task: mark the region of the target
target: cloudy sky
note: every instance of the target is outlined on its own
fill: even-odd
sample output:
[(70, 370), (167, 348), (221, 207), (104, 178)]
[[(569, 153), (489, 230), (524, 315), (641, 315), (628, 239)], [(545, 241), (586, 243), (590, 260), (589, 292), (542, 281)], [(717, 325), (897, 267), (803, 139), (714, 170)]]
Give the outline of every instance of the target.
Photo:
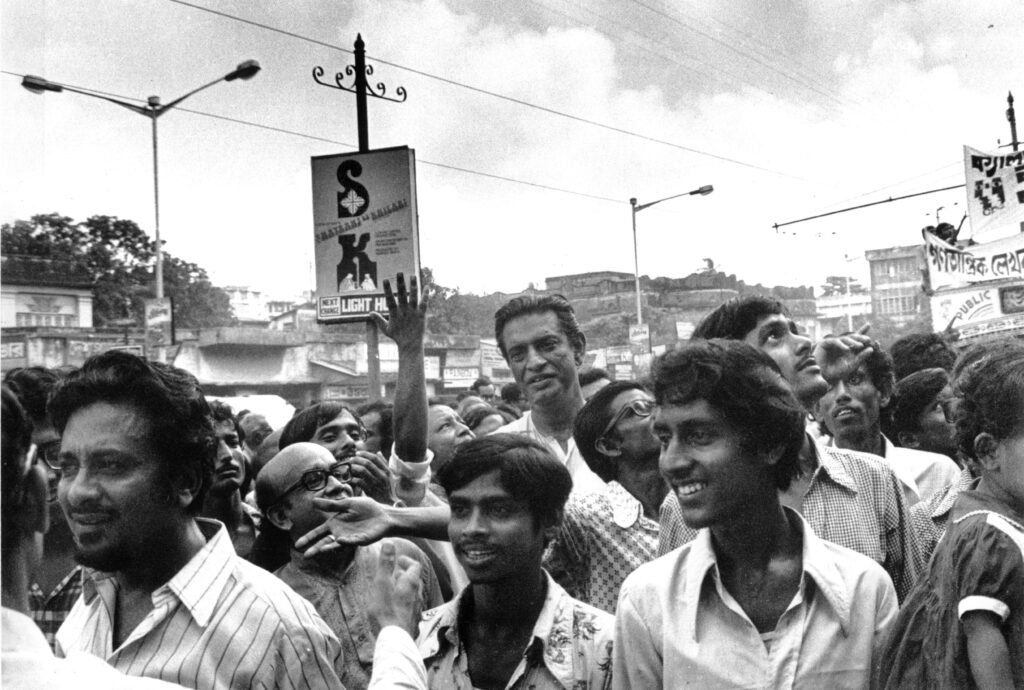
[(941, 219), (959, 224), (966, 202), (963, 188), (781, 228), (772, 224), (884, 199), (963, 183), (962, 145), (991, 150), (1010, 139), (1005, 112), (1007, 90), (1024, 97), (1024, 4), (1017, 0), (777, 0), (771, 3), (712, 0), (434, 0), (255, 2), (244, 0), (82, 0), (74, 2), (4, 0), (0, 20), (0, 222), (55, 211), (81, 220), (97, 213), (129, 218), (152, 230), (153, 203), (150, 125), (140, 116), (94, 99), (67, 93), (34, 95), (19, 86), (24, 73), (133, 100), (159, 93), (165, 103), (229, 71), (246, 58), (258, 59), (264, 70), (251, 81), (224, 83), (197, 95), (160, 119), (161, 230), (169, 252), (204, 266), (219, 285), (248, 285), (281, 297), (312, 288), (313, 239), (310, 157), (352, 151), (357, 143), (354, 96), (317, 85), (310, 74), (319, 65), (331, 75), (351, 63), (354, 36), (361, 31), (376, 79), (409, 92), (405, 104), (370, 101), (370, 145), (376, 147), (407, 145), (416, 150), (422, 261), (442, 284), (472, 292), (515, 291), (549, 276), (600, 270), (633, 271), (630, 196), (644, 203), (713, 183), (714, 194), (669, 200), (637, 215), (640, 273), (681, 277), (700, 267), (704, 258), (750, 282), (817, 285), (827, 274), (848, 272), (864, 277), (864, 249), (916, 243), (941, 206)]

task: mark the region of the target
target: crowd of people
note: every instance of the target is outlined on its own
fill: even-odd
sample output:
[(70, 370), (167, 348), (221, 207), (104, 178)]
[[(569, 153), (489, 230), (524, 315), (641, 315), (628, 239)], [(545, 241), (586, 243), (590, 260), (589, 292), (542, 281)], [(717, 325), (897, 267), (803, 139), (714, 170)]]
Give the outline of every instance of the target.
[(427, 305), (401, 275), (384, 283), (388, 313), (373, 315), (378, 327), (398, 347), (399, 367), (393, 398), (357, 407), (329, 400), (311, 405), (275, 430), (263, 415), (206, 399), (196, 378), (181, 369), (116, 350), (96, 355), (75, 371), (17, 368), (3, 377), (3, 683), (4, 687), (371, 688), (868, 688), (1024, 688), (1024, 341), (1008, 338), (959, 347), (937, 334), (909, 334), (885, 349), (864, 330), (813, 340), (800, 333), (781, 302), (763, 295), (732, 298), (705, 316), (690, 339), (657, 356), (642, 381), (622, 381), (584, 365), (587, 343), (570, 302), (558, 295), (514, 297), (495, 313), (495, 338), (516, 382), (499, 386), (484, 376), (457, 399), (428, 397), (423, 364)]

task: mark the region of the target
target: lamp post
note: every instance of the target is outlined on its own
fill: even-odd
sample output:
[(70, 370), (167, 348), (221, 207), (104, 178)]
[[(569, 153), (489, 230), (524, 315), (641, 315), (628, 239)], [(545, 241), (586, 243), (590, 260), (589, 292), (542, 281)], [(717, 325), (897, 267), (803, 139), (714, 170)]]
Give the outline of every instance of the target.
[(684, 196), (697, 195), (708, 195), (714, 191), (713, 185), (705, 185), (692, 191), (671, 196), (647, 203), (638, 205), (636, 198), (631, 198), (630, 202), (632, 209), (632, 224), (634, 249), (636, 313), (637, 317), (637, 325), (642, 325), (642, 317), (641, 296), (639, 276), (637, 243), (636, 222), (636, 217), (637, 213), (659, 203)]
[(160, 234), (158, 155), (157, 119), (162, 115), (193, 95), (223, 81), (248, 80), (261, 70), (257, 60), (248, 60), (239, 64), (234, 70), (223, 76), (191, 91), (167, 104), (160, 104), (160, 96), (149, 96), (147, 105), (142, 106), (50, 81), (42, 77), (31, 75), (25, 75), (22, 80), (22, 86), (30, 91), (37, 93), (66, 91), (104, 100), (150, 118), (152, 125), (154, 196), (154, 238), (156, 246), (155, 281), (156, 297), (161, 300), (164, 296), (163, 271), (163, 252)]

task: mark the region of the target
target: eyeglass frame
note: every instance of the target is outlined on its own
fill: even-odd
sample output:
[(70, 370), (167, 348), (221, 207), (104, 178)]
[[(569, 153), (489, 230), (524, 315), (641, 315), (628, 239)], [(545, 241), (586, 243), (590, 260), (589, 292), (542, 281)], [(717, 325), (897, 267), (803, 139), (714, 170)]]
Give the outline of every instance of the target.
[(955, 397), (954, 397), (939, 401), (939, 405), (942, 410), (946, 423), (955, 424), (956, 420), (956, 414), (962, 402), (961, 398)]
[[(297, 481), (279, 495), (274, 502), (273, 506), (277, 506), (291, 493), (297, 489), (302, 488), (311, 493), (321, 490), (326, 487), (329, 481), (328, 477), (333, 476), (341, 482), (346, 484), (352, 480), (351, 462), (343, 461), (339, 461), (325, 468), (316, 468), (308, 470), (302, 473)], [(312, 487), (307, 486), (307, 477), (319, 473), (323, 473), (323, 480), (317, 480), (317, 485)], [(344, 468), (344, 477), (334, 472), (335, 470)]]
[[(597, 442), (603, 440), (630, 411), (638, 418), (646, 418), (651, 416), (656, 406), (655, 402), (647, 398), (637, 398), (623, 405), (611, 419), (603, 431), (598, 437)], [(645, 408), (644, 410), (639, 410), (635, 408), (638, 406)]]
[(41, 446), (35, 444), (35, 458), (42, 461), (49, 469), (59, 473), (60, 469), (59, 455), (61, 444), (60, 439), (55, 439), (46, 443)]

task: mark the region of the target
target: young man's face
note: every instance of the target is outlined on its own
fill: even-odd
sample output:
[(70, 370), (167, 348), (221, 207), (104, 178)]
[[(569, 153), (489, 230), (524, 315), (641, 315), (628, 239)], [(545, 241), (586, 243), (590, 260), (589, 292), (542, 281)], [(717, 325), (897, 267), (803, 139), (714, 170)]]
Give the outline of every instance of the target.
[(472, 584), (492, 584), (509, 580), (518, 581), (532, 576), (540, 570), (544, 547), (544, 531), (534, 518), (525, 501), (515, 499), (501, 484), (499, 471), (495, 470), (481, 476), (449, 494), (450, 513), (449, 536), (457, 557)]
[(867, 365), (863, 363), (854, 368), (848, 359), (831, 367), (826, 371), (827, 391), (818, 403), (818, 415), (826, 425), (839, 447), (857, 449), (851, 443), (858, 443), (880, 433), (879, 410), (888, 403), (889, 395), (878, 390), (868, 374)]
[(428, 410), (428, 433), (427, 446), (435, 456), (431, 466), (435, 473), (451, 460), (457, 447), (463, 443), (475, 438), (474, 434), (453, 409), (445, 405), (432, 405)]
[(217, 442), (217, 450), (214, 468), (214, 475), (210, 490), (211, 495), (223, 496), (227, 495), (234, 491), (238, 491), (244, 479), (246, 462), (242, 452), (238, 434), (233, 421), (229, 420), (214, 421), (214, 429)]
[(556, 314), (548, 311), (540, 313), (530, 313), (511, 319), (503, 328), (502, 337), (509, 364), (516, 382), (522, 386), (532, 405), (558, 404), (570, 397), (580, 397), (577, 369), (583, 357), (582, 348), (574, 349), (567, 336), (563, 333)]
[(495, 396), (495, 386), (491, 384), (481, 386), (476, 392), (476, 395), (486, 402), (493, 403)]
[(157, 450), (149, 436), (151, 424), (146, 415), (131, 405), (97, 402), (73, 412), (65, 428), (60, 451), (61, 479), (58, 486), (58, 498), (75, 541), (76, 559), (84, 565), (106, 572), (115, 572), (144, 561), (163, 546), (186, 513), (181, 488), (173, 487), (167, 477)]
[(813, 355), (813, 345), (811, 339), (798, 333), (795, 323), (783, 314), (771, 314), (760, 319), (755, 327), (742, 340), (759, 348), (774, 360), (801, 403), (809, 408), (819, 399), (828, 386)]
[(379, 411), (372, 411), (361, 416), (361, 420), (365, 430), (366, 437), (363, 443), (364, 450), (374, 453), (381, 452), (382, 448), (383, 439), (380, 433), (381, 415)]
[(363, 430), (358, 420), (348, 411), (343, 411), (332, 420), (317, 428), (311, 442), (327, 448), (337, 460), (341, 461), (354, 455), (356, 451), (362, 448)]
[(768, 461), (743, 448), (740, 432), (730, 424), (720, 412), (703, 399), (682, 405), (666, 405), (655, 408), (653, 428), (661, 447), (660, 468), (679, 502), (685, 524), (695, 529), (721, 524), (742, 515), (749, 498), (761, 495), (766, 491), (775, 492)]
[(954, 398), (951, 386), (947, 384), (940, 392), (918, 416), (916, 430), (905, 434), (910, 443), (902, 444), (926, 451), (942, 454), (955, 459), (957, 455), (957, 447), (955, 435), (955, 423), (947, 421), (943, 406)]

